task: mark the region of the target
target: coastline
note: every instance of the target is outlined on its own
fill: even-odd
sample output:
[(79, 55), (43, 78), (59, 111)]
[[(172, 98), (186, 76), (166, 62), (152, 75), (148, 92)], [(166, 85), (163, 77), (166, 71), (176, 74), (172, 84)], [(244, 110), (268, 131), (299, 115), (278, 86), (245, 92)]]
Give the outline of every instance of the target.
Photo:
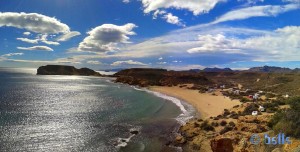
[(233, 106), (241, 104), (239, 100), (232, 100), (218, 93), (214, 95), (207, 93), (200, 93), (196, 90), (193, 90), (185, 88), (181, 88), (177, 86), (167, 87), (169, 86), (152, 86), (148, 88), (149, 90), (161, 93), (186, 101), (187, 103), (192, 105), (197, 111), (202, 119), (205, 119), (210, 117), (214, 117), (221, 114), (224, 110), (225, 109), (231, 109)]

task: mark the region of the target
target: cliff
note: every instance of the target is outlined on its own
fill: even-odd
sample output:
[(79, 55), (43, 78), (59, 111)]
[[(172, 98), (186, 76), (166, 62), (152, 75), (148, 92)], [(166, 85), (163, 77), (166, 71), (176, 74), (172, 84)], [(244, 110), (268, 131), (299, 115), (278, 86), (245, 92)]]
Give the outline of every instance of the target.
[(37, 75), (74, 75), (91, 76), (101, 76), (101, 74), (90, 69), (86, 68), (84, 68), (78, 69), (72, 66), (58, 65), (45, 65), (47, 66), (42, 66), (37, 69)]

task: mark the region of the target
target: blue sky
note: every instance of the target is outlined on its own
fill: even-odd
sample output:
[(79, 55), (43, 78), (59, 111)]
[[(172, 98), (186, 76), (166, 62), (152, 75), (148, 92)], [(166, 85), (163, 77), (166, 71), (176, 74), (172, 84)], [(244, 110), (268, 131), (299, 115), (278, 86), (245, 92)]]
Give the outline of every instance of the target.
[(300, 0), (294, 0), (171, 0), (49, 0), (18, 0), (12, 1), (0, 0), (0, 67), (36, 67), (48, 64), (58, 64), (73, 65), (77, 67), (88, 67), (96, 70), (105, 69), (142, 67), (165, 68), (178, 70), (211, 67), (243, 69), (255, 66), (261, 66), (265, 65), (295, 68), (300, 66)]

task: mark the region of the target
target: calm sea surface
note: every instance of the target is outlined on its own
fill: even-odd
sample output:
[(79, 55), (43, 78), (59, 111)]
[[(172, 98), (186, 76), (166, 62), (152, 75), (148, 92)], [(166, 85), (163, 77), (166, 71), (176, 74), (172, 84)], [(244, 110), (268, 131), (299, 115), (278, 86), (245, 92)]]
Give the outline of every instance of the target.
[[(0, 68), (0, 151), (51, 151), (55, 152), (66, 151), (112, 152), (116, 151), (127, 152), (135, 152), (144, 151), (155, 152), (164, 151), (166, 139), (175, 131), (178, 126), (178, 122), (183, 121), (194, 114), (193, 110), (190, 106), (183, 104), (178, 100), (164, 95), (134, 88), (128, 85), (112, 83), (109, 78), (104, 78), (73, 76), (35, 76), (36, 70), (32, 69), (16, 69)], [(137, 135), (131, 134), (130, 131), (140, 131)]]

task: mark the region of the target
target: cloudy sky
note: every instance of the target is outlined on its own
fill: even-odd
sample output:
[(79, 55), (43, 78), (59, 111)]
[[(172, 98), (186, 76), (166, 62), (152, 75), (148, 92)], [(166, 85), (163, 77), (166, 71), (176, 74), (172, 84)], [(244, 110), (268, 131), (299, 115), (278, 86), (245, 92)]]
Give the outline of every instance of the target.
[(300, 0), (173, 0), (49, 0), (0, 0), (0, 67), (36, 67), (48, 64), (58, 64), (73, 65), (77, 67), (88, 67), (96, 70), (105, 69), (143, 67), (165, 68), (178, 70), (211, 67), (227, 67), (239, 69), (264, 65), (290, 67), (291, 68), (300, 67)]

